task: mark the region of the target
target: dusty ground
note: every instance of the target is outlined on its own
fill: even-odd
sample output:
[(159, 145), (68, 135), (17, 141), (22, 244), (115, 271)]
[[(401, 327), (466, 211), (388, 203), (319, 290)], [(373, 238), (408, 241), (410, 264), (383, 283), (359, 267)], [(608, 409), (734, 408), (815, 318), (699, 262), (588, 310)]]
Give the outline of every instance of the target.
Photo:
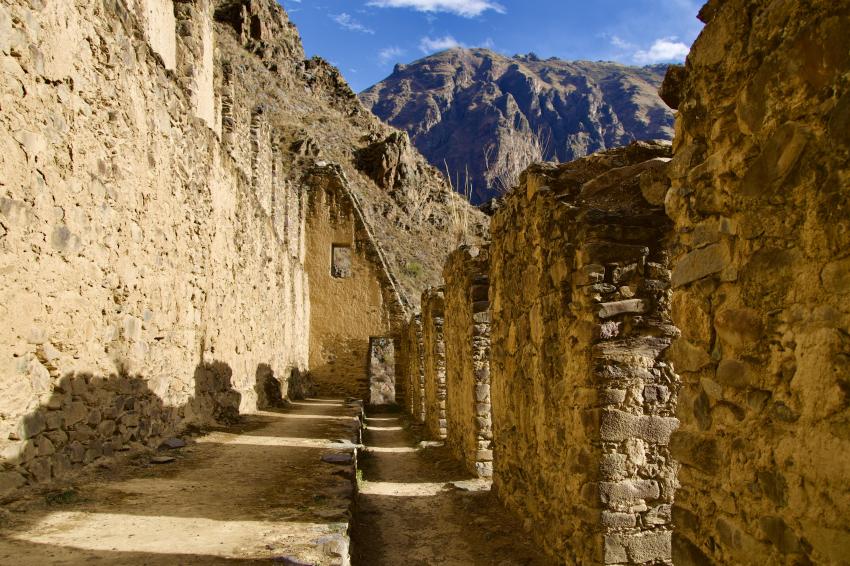
[(116, 465), (95, 470), (58, 490), (34, 493), (2, 506), (0, 542), (0, 564), (33, 565), (56, 564), (222, 564), (271, 561), (290, 565), (295, 558), (309, 564), (333, 564), (332, 553), (346, 543), (345, 534), (353, 490), (352, 467), (322, 462), (322, 455), (352, 452), (337, 440), (351, 441), (356, 430), (356, 410), (339, 401), (301, 401), (288, 410), (248, 416), (243, 423), (200, 437), (185, 448), (166, 452), (177, 460), (166, 464), (151, 464), (149, 455), (141, 455), (129, 466)]
[(405, 419), (398, 414), (385, 413), (368, 415), (364, 441), (368, 450), (360, 459), (363, 479), (360, 483), (353, 537), (353, 562), (356, 566), (439, 565), (486, 565), (509, 566), (551, 564), (529, 542), (520, 525), (511, 518), (490, 491), (489, 482), (474, 479), (452, 458), (444, 446), (419, 445), (416, 431), (407, 428)]

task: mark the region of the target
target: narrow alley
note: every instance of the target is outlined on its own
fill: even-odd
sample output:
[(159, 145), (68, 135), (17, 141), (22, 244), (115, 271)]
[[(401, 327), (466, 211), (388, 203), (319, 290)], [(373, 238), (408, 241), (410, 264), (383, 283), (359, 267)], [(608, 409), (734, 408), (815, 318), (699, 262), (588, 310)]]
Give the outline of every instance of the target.
[(474, 478), (453, 458), (442, 442), (418, 441), (418, 432), (400, 413), (375, 413), (367, 416), (364, 436), (365, 450), (360, 457), (362, 476), (359, 482), (358, 506), (354, 521), (352, 558), (355, 566), (428, 565), (478, 565), (513, 566), (550, 564), (523, 533), (522, 527), (504, 510), (490, 490), (490, 481)]

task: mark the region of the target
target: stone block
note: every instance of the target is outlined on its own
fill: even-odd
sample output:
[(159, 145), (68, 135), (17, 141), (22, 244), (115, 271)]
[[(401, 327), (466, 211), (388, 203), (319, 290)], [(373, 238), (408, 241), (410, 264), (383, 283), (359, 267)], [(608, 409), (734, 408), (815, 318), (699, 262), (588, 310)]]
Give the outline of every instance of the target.
[(613, 534), (605, 536), (605, 545), (604, 560), (605, 564), (630, 563), (644, 564), (656, 561), (661, 562), (670, 562), (672, 555), (672, 531), (662, 530), (660, 531), (650, 531), (638, 534)]
[(649, 308), (647, 303), (640, 299), (630, 299), (621, 301), (601, 303), (598, 316), (603, 319), (612, 317), (623, 314), (641, 314), (647, 312)]
[(101, 437), (108, 438), (112, 436), (116, 430), (116, 426), (115, 421), (109, 420), (104, 420), (98, 424), (97, 429), (98, 433)]
[(601, 522), (604, 527), (614, 529), (622, 529), (635, 527), (637, 522), (637, 515), (630, 513), (615, 512), (607, 511), (603, 511), (601, 517)]
[(603, 480), (616, 481), (623, 479), (628, 476), (628, 463), (626, 454), (614, 453), (609, 453), (601, 455), (599, 467), (600, 476)]
[(84, 421), (88, 416), (88, 410), (84, 403), (77, 401), (73, 402), (63, 411), (64, 415), (64, 425), (66, 429)]
[(603, 441), (621, 442), (631, 438), (637, 438), (650, 443), (665, 445), (669, 442), (670, 436), (678, 427), (679, 423), (678, 419), (671, 417), (664, 417), (648, 415), (634, 415), (618, 410), (604, 410), (601, 417), (600, 434)]
[(660, 496), (660, 490), (658, 482), (652, 480), (630, 479), (614, 482), (599, 482), (599, 491), (601, 502), (607, 505), (611, 508), (634, 505), (649, 500), (657, 500)]
[(675, 264), (672, 275), (671, 283), (674, 288), (679, 287), (708, 276), (720, 272), (731, 263), (731, 255), (728, 248), (725, 244), (719, 243), (692, 251), (681, 258)]
[(60, 429), (63, 425), (63, 413), (59, 411), (52, 411), (47, 413), (45, 417), (46, 421), (46, 429), (50, 431)]
[(47, 425), (44, 412), (38, 410), (25, 416), (22, 420), (19, 429), (19, 437), (24, 440), (30, 439), (36, 436), (45, 430)]
[(720, 311), (715, 317), (714, 326), (719, 337), (726, 343), (733, 347), (742, 348), (754, 343), (763, 338), (763, 327), (759, 313), (753, 309), (747, 308), (731, 308)]

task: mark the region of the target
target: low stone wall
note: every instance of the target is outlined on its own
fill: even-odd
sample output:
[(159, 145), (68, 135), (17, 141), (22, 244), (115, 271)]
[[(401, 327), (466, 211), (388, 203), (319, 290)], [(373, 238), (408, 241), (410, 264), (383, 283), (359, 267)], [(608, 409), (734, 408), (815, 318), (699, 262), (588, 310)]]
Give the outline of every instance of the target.
[(445, 304), (444, 292), (442, 288), (430, 288), (423, 292), (421, 301), (422, 312), (424, 366), (424, 391), (425, 423), (428, 434), (434, 439), (445, 439), (447, 430), (446, 411), (446, 359), (445, 355), (444, 328)]
[(671, 359), (684, 382), (679, 409), (682, 426), (670, 446), (682, 465), (673, 517), (676, 525), (674, 556), (675, 564), (847, 564), (850, 556), (850, 224), (850, 40), (850, 5), (824, 0), (802, 3), (731, 0), (707, 3), (700, 16), (708, 23), (693, 47), (685, 71), (678, 71), (664, 84), (672, 104), (678, 105), (676, 152), (669, 171), (673, 181), (666, 207), (675, 222), (680, 244), (673, 271), (673, 316), (683, 335), (671, 349)]
[(447, 442), (455, 456), (465, 463), (468, 469), (480, 477), (492, 477), (492, 431), (490, 389), (490, 314), (488, 294), (489, 286), (489, 254), (487, 249), (463, 247), (450, 255), (444, 269), (446, 310), (445, 318)]
[(551, 555), (569, 564), (613, 564), (670, 563), (671, 505), (676, 485), (675, 466), (668, 451), (668, 439), (678, 422), (674, 417), (679, 380), (661, 357), (676, 331), (669, 322), (669, 272), (666, 240), (672, 228), (661, 206), (669, 147), (637, 143), (560, 166), (533, 165), (496, 214), (492, 224), (491, 267), (492, 351), (491, 368), (494, 452), (494, 486), (501, 501), (523, 518), (530, 533)]

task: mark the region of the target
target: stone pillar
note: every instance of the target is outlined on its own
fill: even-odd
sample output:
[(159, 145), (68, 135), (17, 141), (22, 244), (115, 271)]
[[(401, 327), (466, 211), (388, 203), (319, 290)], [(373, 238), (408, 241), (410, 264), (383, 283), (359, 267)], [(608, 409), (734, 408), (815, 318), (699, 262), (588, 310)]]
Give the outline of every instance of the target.
[(428, 433), (433, 439), (445, 439), (447, 430), (446, 411), (446, 370), (445, 347), (443, 333), (445, 305), (443, 288), (429, 288), (421, 295), (424, 354), (424, 369), (425, 385), (424, 390), (425, 422)]
[(667, 209), (676, 226), (680, 244), (673, 268), (673, 319), (683, 332), (669, 355), (684, 382), (678, 411), (683, 424), (670, 443), (682, 466), (674, 516), (674, 560), (676, 564), (845, 564), (850, 556), (850, 235), (850, 23), (850, 4), (825, 0), (797, 3), (732, 0), (708, 3), (699, 15), (707, 24), (690, 53), (686, 70), (679, 68), (665, 80), (665, 99), (678, 107), (675, 147)]
[(447, 379), (447, 441), (453, 452), (471, 471), (480, 477), (492, 477), (492, 429), (490, 395), (490, 312), (488, 295), (489, 285), (489, 254), (487, 248), (463, 247), (450, 255), (444, 269), (444, 279), (446, 283), (446, 306), (445, 329)]
[(668, 439), (679, 422), (674, 418), (678, 380), (662, 357), (676, 331), (669, 319), (668, 242), (672, 229), (657, 198), (648, 199), (643, 193), (663, 195), (668, 146), (636, 144), (558, 166), (538, 165), (530, 168), (493, 218), (491, 256), (492, 355), (491, 360), (495, 491), (508, 507), (526, 519), (526, 525), (543, 548), (559, 560), (577, 564), (621, 564), (670, 563), (671, 509), (676, 483), (676, 465), (669, 456)]
[(407, 327), (406, 345), (407, 355), (407, 368), (406, 372), (407, 378), (407, 409), (414, 421), (421, 424), (425, 422), (425, 386), (424, 353), (422, 316), (418, 314), (412, 317)]
[(369, 356), (370, 354), (369, 370), (370, 404), (378, 406), (395, 404), (395, 350), (392, 338), (380, 337), (372, 337), (370, 341)]

